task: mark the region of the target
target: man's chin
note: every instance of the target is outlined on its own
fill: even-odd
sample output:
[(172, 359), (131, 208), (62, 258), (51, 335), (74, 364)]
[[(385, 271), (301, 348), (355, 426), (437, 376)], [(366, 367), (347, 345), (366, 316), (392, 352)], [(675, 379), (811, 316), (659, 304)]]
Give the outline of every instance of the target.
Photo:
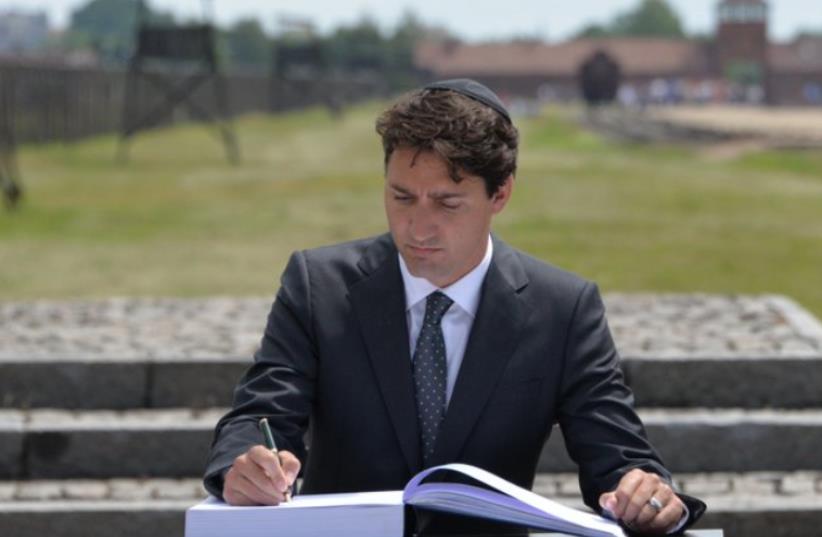
[(438, 280), (438, 277), (442, 271), (428, 259), (422, 259), (411, 256), (405, 258), (406, 266), (410, 274), (418, 278), (423, 278), (433, 282)]
[(410, 274), (416, 277), (429, 279), (434, 276), (436, 272), (431, 265), (424, 260), (422, 260), (411, 258), (412, 259), (405, 258), (406, 265)]

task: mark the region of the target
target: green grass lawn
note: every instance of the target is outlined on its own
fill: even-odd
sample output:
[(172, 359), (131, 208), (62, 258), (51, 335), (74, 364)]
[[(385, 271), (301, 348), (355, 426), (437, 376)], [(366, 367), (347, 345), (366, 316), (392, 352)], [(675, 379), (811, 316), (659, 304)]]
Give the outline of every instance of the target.
[[(133, 145), (128, 166), (114, 161), (115, 138), (105, 136), (78, 144), (22, 147), (18, 154), (28, 198), (16, 213), (0, 212), (0, 299), (133, 295), (172, 296), (274, 294), (284, 262), (293, 250), (379, 233), (386, 229), (382, 207), (382, 154), (372, 123), (382, 106), (373, 104), (354, 109), (339, 122), (316, 110), (275, 117), (251, 116), (236, 122), (244, 160), (237, 168), (227, 163), (218, 140), (203, 126), (187, 125), (141, 135)], [(542, 117), (518, 120), (523, 141), (514, 199), (496, 223), (496, 232), (511, 243), (544, 259), (597, 281), (605, 291), (649, 291), (788, 294), (822, 317), (822, 155), (808, 152), (762, 152), (719, 163), (696, 149), (623, 145), (578, 129), (573, 111), (549, 110)]]

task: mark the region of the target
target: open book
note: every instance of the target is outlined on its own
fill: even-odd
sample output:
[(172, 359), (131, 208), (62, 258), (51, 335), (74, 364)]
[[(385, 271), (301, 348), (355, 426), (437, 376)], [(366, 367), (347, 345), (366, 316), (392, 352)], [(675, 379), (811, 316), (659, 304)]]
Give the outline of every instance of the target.
[[(328, 535), (348, 535), (360, 537), (400, 537), (404, 533), (404, 505), (512, 523), (533, 528), (590, 537), (624, 537), (624, 532), (617, 524), (594, 514), (583, 512), (554, 502), (513, 484), (487, 471), (465, 464), (454, 463), (431, 468), (417, 474), (402, 491), (307, 495), (296, 495), (291, 502), (274, 507), (233, 507), (211, 498), (187, 510), (185, 537), (251, 537), (277, 535), (293, 537)], [(481, 487), (459, 483), (423, 482), (430, 474), (446, 470), (459, 473), (485, 485)]]

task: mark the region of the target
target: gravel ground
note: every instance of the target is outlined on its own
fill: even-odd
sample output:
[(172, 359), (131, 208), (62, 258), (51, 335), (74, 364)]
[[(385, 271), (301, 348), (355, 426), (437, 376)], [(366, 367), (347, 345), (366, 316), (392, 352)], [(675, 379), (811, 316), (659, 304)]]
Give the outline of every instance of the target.
[[(126, 359), (143, 358), (210, 358), (250, 356), (258, 345), (271, 303), (271, 298), (254, 297), (248, 298), (216, 297), (193, 299), (149, 298), (114, 298), (102, 300), (0, 302), (0, 359), (30, 358), (35, 359), (84, 358)], [(710, 358), (747, 357), (822, 357), (822, 324), (791, 300), (780, 296), (733, 296), (698, 294), (611, 294), (604, 297), (613, 334), (622, 355), (628, 357)]]

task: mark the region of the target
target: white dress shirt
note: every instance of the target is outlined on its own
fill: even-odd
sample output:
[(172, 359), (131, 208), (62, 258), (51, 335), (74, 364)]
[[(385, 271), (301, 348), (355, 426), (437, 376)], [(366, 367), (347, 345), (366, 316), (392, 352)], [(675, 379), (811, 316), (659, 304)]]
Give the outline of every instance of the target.
[(439, 288), (424, 278), (416, 277), (410, 273), (401, 255), (398, 254), (401, 271), (405, 289), (406, 305), (406, 317), (409, 334), (409, 347), (411, 351), (412, 359), (418, 336), (422, 327), (428, 295), (438, 290), (447, 296), (454, 302), (444, 315), (441, 322), (446, 352), (447, 370), (446, 397), (446, 406), (450, 400), (459, 370), (462, 362), (471, 328), (479, 305), (482, 284), (490, 264), (493, 252), (492, 240), (489, 236), (486, 252), (479, 264), (463, 277), (447, 287)]

